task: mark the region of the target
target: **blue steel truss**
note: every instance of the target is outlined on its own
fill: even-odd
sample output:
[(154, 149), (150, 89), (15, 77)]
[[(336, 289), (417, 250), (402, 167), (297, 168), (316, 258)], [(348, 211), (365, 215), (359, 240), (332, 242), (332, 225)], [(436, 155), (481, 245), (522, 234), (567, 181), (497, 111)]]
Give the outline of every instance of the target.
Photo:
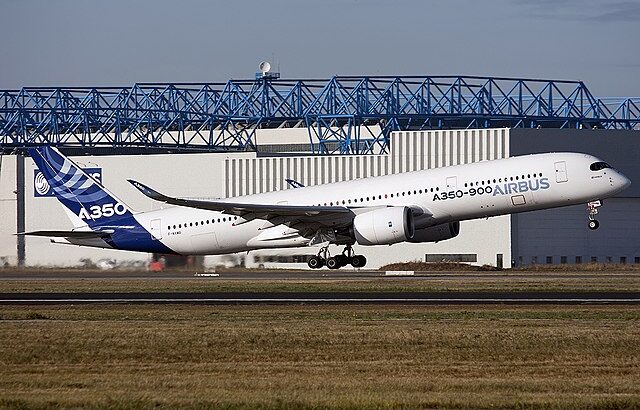
[(0, 90), (0, 150), (6, 152), (40, 144), (89, 149), (100, 148), (146, 148), (176, 150), (224, 151), (255, 150), (255, 131), (262, 128), (307, 127), (314, 154), (387, 152), (390, 133), (395, 130), (507, 127), (599, 128), (640, 130), (640, 98), (597, 99), (582, 82), (574, 81), (458, 76), (352, 77), (337, 76), (330, 79), (302, 79), (296, 80), (261, 78), (205, 84), (137, 84), (129, 88), (110, 87), (24, 88), (17, 90)]

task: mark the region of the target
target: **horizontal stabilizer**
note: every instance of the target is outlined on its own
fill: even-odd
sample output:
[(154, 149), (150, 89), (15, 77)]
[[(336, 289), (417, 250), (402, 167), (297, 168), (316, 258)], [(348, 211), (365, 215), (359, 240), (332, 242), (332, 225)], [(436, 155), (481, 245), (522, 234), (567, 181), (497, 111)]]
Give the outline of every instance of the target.
[(35, 231), (18, 233), (15, 235), (33, 236), (52, 237), (77, 238), (78, 239), (101, 238), (113, 233), (115, 230), (103, 230), (101, 231)]

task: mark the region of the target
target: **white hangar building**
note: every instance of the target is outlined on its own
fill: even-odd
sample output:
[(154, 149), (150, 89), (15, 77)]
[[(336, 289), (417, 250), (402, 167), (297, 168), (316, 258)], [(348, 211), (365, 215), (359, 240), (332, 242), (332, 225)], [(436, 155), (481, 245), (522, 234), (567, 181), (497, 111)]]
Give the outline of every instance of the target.
[[(489, 160), (540, 152), (568, 151), (589, 153), (601, 158), (620, 170), (632, 180), (632, 186), (618, 197), (606, 200), (598, 216), (601, 226), (597, 231), (588, 230), (586, 205), (462, 222), (459, 236), (443, 242), (369, 247), (355, 245), (354, 249), (368, 258), (367, 267), (374, 268), (393, 262), (448, 260), (507, 267), (514, 265), (602, 262), (623, 263), (640, 263), (640, 223), (635, 216), (640, 213), (640, 131), (604, 130), (499, 128), (493, 129), (437, 130), (393, 132), (390, 143), (390, 153), (377, 155), (312, 155), (307, 129), (278, 129), (258, 130), (256, 134), (257, 152), (230, 153), (78, 156), (72, 158), (82, 166), (98, 172), (104, 185), (133, 209), (140, 211), (157, 209), (160, 205), (139, 193), (126, 179), (133, 178), (173, 196), (208, 198), (230, 197), (293, 188), (285, 181), (289, 178), (307, 186)], [(16, 264), (18, 256), (15, 233), (17, 216), (16, 185), (24, 177), (26, 230), (69, 229), (71, 225), (60, 202), (35, 190), (35, 166), (27, 157), (24, 173), (18, 176), (16, 156), (1, 156), (0, 176), (0, 263)], [(28, 237), (25, 243), (26, 266), (79, 266), (82, 259), (149, 260), (150, 255), (137, 253), (51, 244), (47, 239)], [(295, 249), (254, 251), (242, 255), (205, 257), (205, 265), (243, 263), (250, 266), (306, 267), (306, 258), (317, 253), (317, 247)]]

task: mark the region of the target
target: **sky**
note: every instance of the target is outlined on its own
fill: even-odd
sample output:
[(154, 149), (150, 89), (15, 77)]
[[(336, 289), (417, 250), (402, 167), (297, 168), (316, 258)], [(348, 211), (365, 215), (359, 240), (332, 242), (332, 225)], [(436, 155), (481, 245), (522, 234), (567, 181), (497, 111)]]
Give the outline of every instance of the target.
[(252, 78), (260, 61), (269, 60), (284, 78), (329, 78), (334, 75), (469, 75), (582, 80), (597, 97), (640, 96), (640, 0), (329, 0), (244, 0), (222, 1), (200, 0), (0, 0), (0, 88), (19, 88), (23, 86), (129, 86), (137, 82), (224, 82), (232, 78)]

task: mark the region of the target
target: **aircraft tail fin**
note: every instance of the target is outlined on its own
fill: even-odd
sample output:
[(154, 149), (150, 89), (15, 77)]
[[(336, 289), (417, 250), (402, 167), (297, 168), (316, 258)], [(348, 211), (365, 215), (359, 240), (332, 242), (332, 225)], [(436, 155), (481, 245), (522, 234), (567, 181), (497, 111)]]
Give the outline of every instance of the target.
[(85, 172), (75, 163), (53, 147), (45, 146), (39, 146), (28, 150), (30, 155), (36, 164), (44, 179), (53, 191), (56, 197), (64, 206), (75, 227), (88, 226), (93, 229), (102, 227), (132, 214), (130, 209), (96, 180)]

